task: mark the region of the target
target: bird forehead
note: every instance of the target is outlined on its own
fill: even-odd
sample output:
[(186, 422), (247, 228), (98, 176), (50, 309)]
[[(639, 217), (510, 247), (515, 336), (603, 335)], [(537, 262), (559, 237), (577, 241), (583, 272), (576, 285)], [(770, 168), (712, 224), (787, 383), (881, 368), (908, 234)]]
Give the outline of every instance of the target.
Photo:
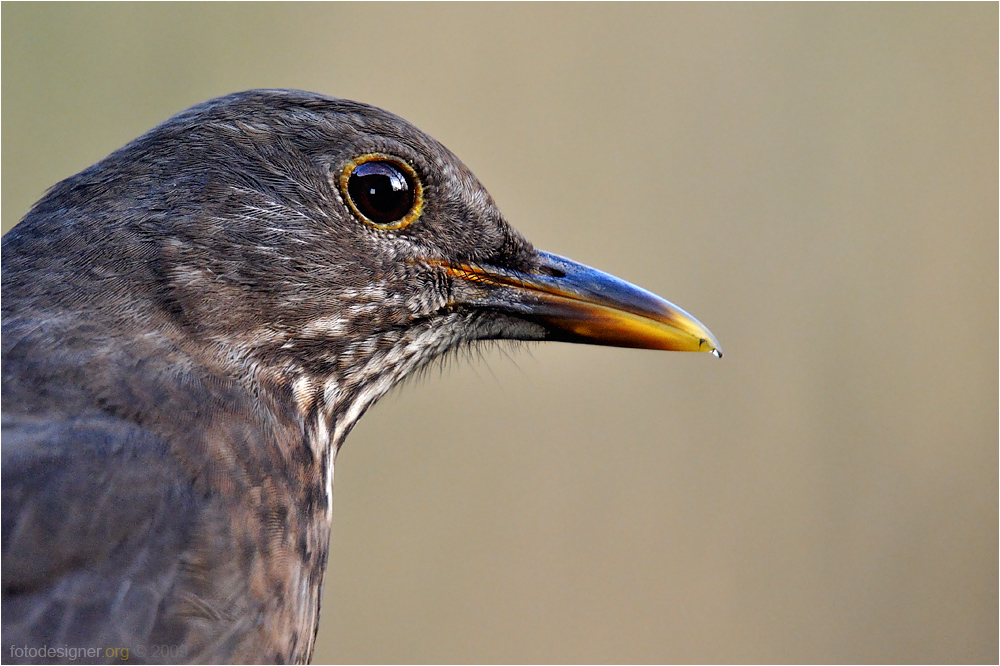
[[(214, 100), (175, 117), (175, 121), (184, 124), (207, 124), (218, 128), (217, 133), (242, 146), (250, 145), (256, 157), (287, 159), (288, 155), (280, 147), (296, 147), (307, 171), (318, 163), (325, 166), (334, 195), (343, 203), (337, 180), (344, 169), (361, 155), (382, 154), (402, 159), (419, 174), (427, 196), (427, 208), (416, 225), (402, 236), (427, 244), (426, 249), (431, 251), (445, 244), (449, 253), (490, 255), (493, 244), (517, 238), (516, 245), (528, 245), (507, 224), (485, 188), (467, 166), (446, 147), (405, 119), (375, 106), (300, 91), (280, 90), (259, 90), (236, 94)], [(391, 244), (392, 234), (383, 234), (384, 239)], [(283, 163), (279, 170), (289, 171)]]

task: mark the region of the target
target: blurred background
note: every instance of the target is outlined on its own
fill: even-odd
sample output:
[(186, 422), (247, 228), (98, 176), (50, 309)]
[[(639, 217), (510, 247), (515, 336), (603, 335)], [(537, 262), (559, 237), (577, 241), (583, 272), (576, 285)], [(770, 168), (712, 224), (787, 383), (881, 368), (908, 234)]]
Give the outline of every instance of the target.
[(254, 87), (298, 88), (369, 102), (401, 115), (452, 148), (483, 181), (513, 224), (539, 247), (594, 265), (655, 291), (696, 314), (721, 340), (726, 358), (553, 344), (498, 350), (451, 364), (390, 394), (362, 420), (338, 457), (332, 549), (315, 662), (996, 662), (998, 655), (998, 4), (731, 5), (645, 4), (2, 4), (2, 222), (9, 230), (46, 190), (180, 110), (211, 97)]

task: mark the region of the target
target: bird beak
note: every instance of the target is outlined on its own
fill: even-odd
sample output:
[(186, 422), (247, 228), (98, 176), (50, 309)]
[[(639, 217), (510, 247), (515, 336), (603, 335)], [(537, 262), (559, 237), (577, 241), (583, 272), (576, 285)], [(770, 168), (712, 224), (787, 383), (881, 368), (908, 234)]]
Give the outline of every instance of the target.
[(537, 252), (540, 267), (531, 273), (485, 265), (437, 263), (450, 275), (462, 281), (454, 291), (453, 305), (470, 305), (498, 310), (542, 325), (548, 331), (545, 339), (612, 346), (679, 351), (704, 351), (722, 357), (722, 351), (715, 337), (703, 324), (682, 309), (650, 292), (603, 272), (551, 253)]

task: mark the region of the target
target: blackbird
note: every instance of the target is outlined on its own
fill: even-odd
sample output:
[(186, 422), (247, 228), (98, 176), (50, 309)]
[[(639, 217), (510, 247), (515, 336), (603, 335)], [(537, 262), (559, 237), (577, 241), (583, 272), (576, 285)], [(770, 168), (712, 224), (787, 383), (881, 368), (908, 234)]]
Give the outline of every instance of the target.
[(533, 246), (509, 225), (475, 176), (446, 148), (402, 119), (376, 107), (301, 91), (259, 90), (234, 94), (191, 107), (49, 191), (2, 241), (2, 611), (3, 661), (134, 662), (307, 662), (313, 648), (330, 536), (334, 461), (340, 445), (366, 409), (402, 378), (452, 350), (489, 340), (558, 341), (722, 354), (712, 333), (683, 310), (636, 286)]

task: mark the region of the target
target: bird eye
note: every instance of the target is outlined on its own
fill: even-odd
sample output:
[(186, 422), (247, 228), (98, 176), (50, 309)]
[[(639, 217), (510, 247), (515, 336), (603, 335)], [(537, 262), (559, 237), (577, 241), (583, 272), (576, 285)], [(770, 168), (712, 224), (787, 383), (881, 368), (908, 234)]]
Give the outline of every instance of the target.
[(421, 183), (415, 171), (403, 161), (382, 154), (368, 154), (355, 159), (344, 168), (340, 180), (341, 189), (353, 211), (364, 220), (379, 228), (390, 230), (400, 229), (412, 223), (419, 215), (423, 200)]

